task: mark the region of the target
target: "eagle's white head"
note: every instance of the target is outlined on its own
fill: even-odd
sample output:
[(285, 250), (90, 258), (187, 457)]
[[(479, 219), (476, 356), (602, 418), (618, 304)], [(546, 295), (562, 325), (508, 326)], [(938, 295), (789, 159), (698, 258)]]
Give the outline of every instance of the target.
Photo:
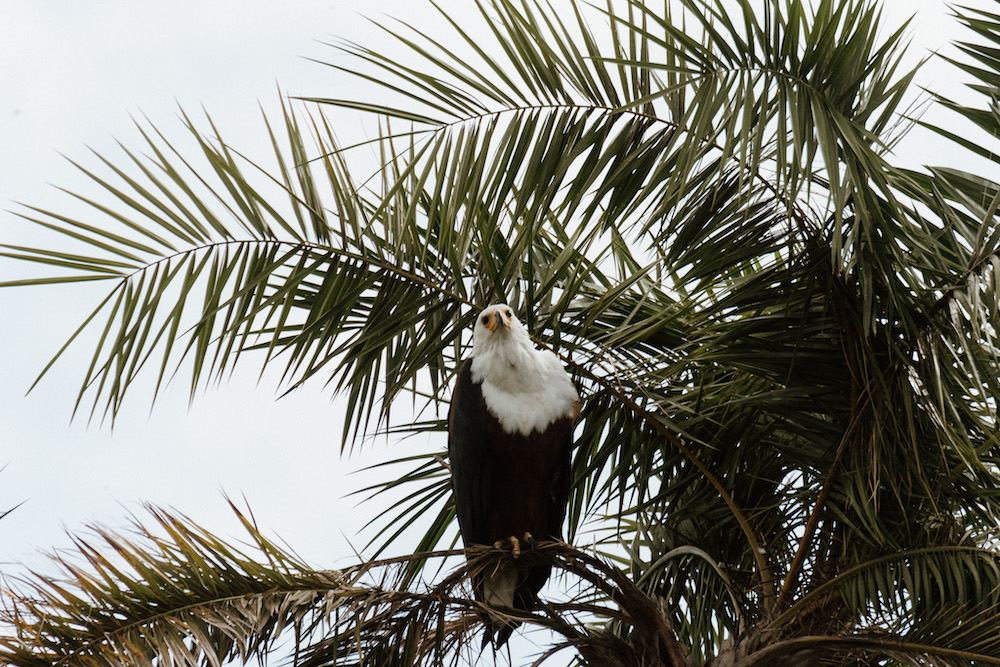
[(472, 379), (481, 385), (486, 404), (507, 431), (528, 434), (533, 430), (542, 430), (557, 419), (574, 413), (578, 406), (578, 395), (559, 358), (552, 351), (536, 349), (527, 331), (516, 316), (512, 308), (505, 304), (494, 304), (483, 310), (477, 318), (473, 334)]
[(505, 304), (495, 304), (489, 306), (480, 313), (476, 321), (473, 334), (473, 356), (479, 356), (499, 351), (503, 348), (510, 348), (511, 352), (522, 350), (532, 350), (533, 348), (529, 334), (515, 314), (512, 308)]

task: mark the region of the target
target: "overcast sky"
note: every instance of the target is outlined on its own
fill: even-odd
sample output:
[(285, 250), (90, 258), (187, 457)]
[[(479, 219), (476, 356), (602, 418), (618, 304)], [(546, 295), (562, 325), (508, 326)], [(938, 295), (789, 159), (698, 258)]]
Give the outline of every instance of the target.
[[(30, 395), (24, 396), (36, 376), (108, 288), (100, 285), (0, 291), (0, 464), (0, 508), (25, 503), (0, 523), (0, 561), (35, 561), (34, 551), (68, 543), (62, 531), (95, 521), (118, 527), (141, 500), (172, 506), (216, 531), (237, 533), (222, 494), (245, 496), (261, 525), (277, 533), (310, 561), (333, 566), (367, 541), (357, 536), (368, 514), (354, 511), (356, 500), (342, 500), (347, 490), (362, 486), (357, 478), (344, 479), (344, 472), (360, 466), (340, 459), (341, 412), (320, 387), (276, 401), (276, 383), (272, 377), (258, 383), (250, 365), (223, 387), (203, 393), (189, 410), (183, 381), (165, 391), (151, 414), (141, 389), (112, 430), (82, 418), (69, 421), (90, 348), (80, 344)], [(332, 95), (333, 71), (304, 59), (338, 57), (324, 42), (338, 36), (369, 40), (378, 34), (353, 6), (333, 2), (186, 1), (171, 3), (102, 0), (83, 2), (33, 0), (0, 3), (0, 208), (19, 211), (18, 201), (62, 211), (81, 209), (51, 184), (94, 195), (94, 188), (63, 156), (95, 167), (89, 148), (113, 157), (117, 139), (135, 148), (141, 145), (132, 120), (145, 116), (168, 136), (183, 137), (178, 108), (198, 117), (203, 106), (233, 144), (252, 155), (268, 155), (269, 145), (257, 104), (274, 111), (279, 88), (289, 92)], [(0, 240), (29, 245), (39, 234), (7, 211), (0, 213)], [(32, 268), (0, 259), (0, 281), (22, 276)], [(370, 17), (407, 10), (379, 0), (364, 3)]]
[[(113, 431), (70, 416), (90, 348), (81, 344), (26, 397), (33, 380), (107, 288), (93, 285), (0, 290), (0, 467), (0, 509), (25, 503), (0, 523), (0, 561), (36, 562), (35, 550), (67, 545), (63, 531), (96, 521), (119, 528), (141, 500), (174, 507), (221, 534), (238, 533), (221, 494), (246, 497), (262, 527), (279, 535), (310, 561), (327, 568), (351, 560), (350, 542), (360, 548), (366, 540), (356, 535), (371, 511), (340, 498), (361, 481), (343, 474), (357, 465), (339, 457), (341, 422), (336, 405), (319, 385), (277, 401), (275, 381), (256, 382), (256, 368), (246, 367), (229, 383), (201, 395), (189, 410), (184, 384), (168, 389), (150, 415), (146, 396), (136, 394)], [(66, 212), (74, 205), (51, 184), (86, 193), (96, 191), (61, 155), (95, 166), (88, 149), (114, 156), (116, 139), (136, 148), (140, 145), (131, 118), (145, 116), (169, 137), (183, 135), (177, 107), (196, 115), (205, 107), (231, 143), (251, 154), (266, 155), (269, 149), (257, 105), (275, 110), (278, 88), (296, 94), (337, 97), (345, 79), (305, 58), (336, 58), (321, 42), (337, 35), (370, 44), (380, 35), (358, 12), (374, 17), (390, 14), (423, 26), (433, 11), (420, 0), (367, 0), (363, 3), (247, 0), (0, 0), (0, 209), (19, 210), (18, 201)], [(895, 0), (887, 6), (894, 22), (916, 11), (911, 33), (918, 50), (940, 48), (958, 33), (942, 1)], [(30, 245), (36, 234), (7, 211), (0, 213), (0, 242)], [(906, 144), (900, 155), (915, 164), (949, 162), (929, 141)], [(921, 81), (934, 89), (954, 92), (954, 74), (935, 62)], [(26, 267), (0, 259), (0, 281), (23, 277)], [(449, 0), (443, 4), (460, 16), (474, 11), (472, 0)], [(400, 444), (425, 449), (426, 440)]]

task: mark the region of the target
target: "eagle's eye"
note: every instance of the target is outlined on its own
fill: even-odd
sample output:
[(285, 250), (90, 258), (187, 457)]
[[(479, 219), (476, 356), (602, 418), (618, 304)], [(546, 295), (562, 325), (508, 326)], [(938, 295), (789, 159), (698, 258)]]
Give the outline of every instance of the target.
[(508, 309), (506, 312), (506, 316), (509, 318), (512, 317), (512, 311)]
[(490, 319), (489, 317), (484, 315), (481, 319), (482, 324), (486, 325), (487, 324), (488, 324)]

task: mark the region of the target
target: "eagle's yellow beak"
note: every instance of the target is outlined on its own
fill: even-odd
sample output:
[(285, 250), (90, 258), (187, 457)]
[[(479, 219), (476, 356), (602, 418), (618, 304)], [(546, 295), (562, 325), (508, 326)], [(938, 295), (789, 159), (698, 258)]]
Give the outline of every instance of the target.
[(492, 313), (482, 316), (482, 323), (485, 328), (491, 332), (495, 331), (502, 327), (507, 328), (511, 327), (511, 322), (509, 318), (505, 317), (502, 311), (498, 310)]

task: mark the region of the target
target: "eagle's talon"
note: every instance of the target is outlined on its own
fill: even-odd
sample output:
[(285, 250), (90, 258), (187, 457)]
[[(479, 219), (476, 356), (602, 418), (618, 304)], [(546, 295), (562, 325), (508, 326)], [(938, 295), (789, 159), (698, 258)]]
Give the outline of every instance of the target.
[(534, 538), (530, 532), (525, 532), (523, 539), (527, 542), (530, 551), (535, 551), (537, 547), (537, 544)]
[(509, 539), (512, 547), (512, 558), (517, 559), (521, 554), (521, 549), (519, 540), (515, 536), (511, 536)]
[(496, 549), (501, 550), (503, 547), (503, 542), (500, 540), (498, 540), (494, 542), (493, 547)]

